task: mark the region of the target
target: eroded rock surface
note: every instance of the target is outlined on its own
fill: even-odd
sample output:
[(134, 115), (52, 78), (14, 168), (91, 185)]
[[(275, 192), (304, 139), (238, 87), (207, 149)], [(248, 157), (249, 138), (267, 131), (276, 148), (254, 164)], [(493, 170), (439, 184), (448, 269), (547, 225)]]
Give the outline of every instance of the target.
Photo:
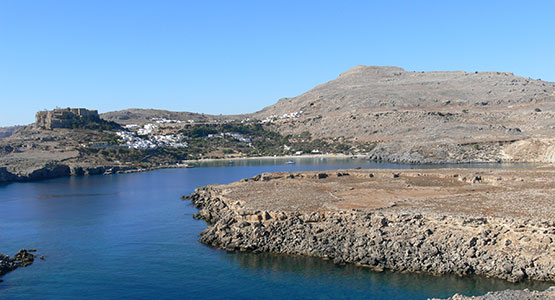
[(372, 159), (408, 163), (468, 162), (523, 161), (554, 162), (555, 113), (555, 83), (516, 76), (512, 73), (498, 72), (480, 72), (470, 73), (457, 71), (410, 72), (398, 67), (356, 66), (335, 78), (293, 98), (284, 98), (258, 112), (252, 114), (252, 118), (272, 120), (273, 128), (284, 135), (301, 133), (307, 131), (315, 138), (376, 143), (376, 147), (368, 153)]
[(204, 244), (232, 251), (272, 252), (314, 256), (332, 260), (338, 264), (352, 263), (378, 270), (386, 269), (437, 274), (455, 273), (461, 275), (475, 274), (517, 281), (528, 279), (555, 282), (555, 167), (506, 170), (462, 169), (428, 170), (349, 170), (341, 171), (264, 174), (227, 185), (201, 187), (188, 197), (200, 211), (195, 217), (205, 220), (209, 225), (200, 238)]
[[(463, 295), (457, 294), (452, 297), (448, 298), (448, 300), (551, 300), (555, 299), (555, 286), (554, 286), (544, 291), (517, 290), (508, 290), (496, 292), (491, 292), (486, 294), (482, 296), (478, 296), (468, 297)], [(434, 300), (439, 300), (437, 299), (431, 299)]]
[(34, 249), (21, 249), (12, 257), (7, 256), (9, 255), (0, 254), (0, 276), (1, 276), (20, 267), (25, 267), (31, 265), (36, 257), (32, 252), (37, 251)]

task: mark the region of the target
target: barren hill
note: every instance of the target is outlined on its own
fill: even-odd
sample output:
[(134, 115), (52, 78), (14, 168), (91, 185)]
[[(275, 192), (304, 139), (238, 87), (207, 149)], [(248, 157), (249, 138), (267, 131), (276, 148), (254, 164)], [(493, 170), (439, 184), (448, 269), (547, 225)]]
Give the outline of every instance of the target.
[[(316, 138), (333, 138), (342, 137), (346, 140), (353, 140), (376, 143), (374, 158), (408, 162), (467, 161), (482, 160), (489, 161), (500, 160), (523, 161), (552, 161), (555, 154), (555, 83), (520, 77), (504, 72), (483, 72), (469, 73), (461, 71), (445, 72), (409, 72), (397, 67), (357, 66), (343, 73), (336, 79), (318, 86), (297, 97), (280, 99), (277, 103), (253, 114), (255, 118), (272, 120), (275, 129), (285, 134), (308, 131)], [(506, 147), (520, 140), (519, 146)], [(527, 156), (532, 152), (534, 157)]]
[(192, 120), (196, 122), (209, 122), (215, 120), (225, 120), (235, 117), (233, 116), (228, 116), (220, 115), (220, 116), (188, 112), (178, 112), (165, 110), (151, 109), (125, 109), (125, 110), (109, 112), (101, 114), (102, 118), (109, 121), (113, 121), (124, 125), (131, 124), (140, 124), (151, 123), (153, 118), (164, 118), (170, 120), (187, 121)]

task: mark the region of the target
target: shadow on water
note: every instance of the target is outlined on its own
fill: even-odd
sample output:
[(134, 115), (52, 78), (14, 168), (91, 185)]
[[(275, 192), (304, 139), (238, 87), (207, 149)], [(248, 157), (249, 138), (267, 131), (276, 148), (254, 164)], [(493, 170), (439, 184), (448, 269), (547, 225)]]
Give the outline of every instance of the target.
[(218, 167), (241, 166), (277, 166), (289, 164), (300, 165), (308, 165), (313, 166), (318, 165), (341, 164), (348, 168), (352, 168), (358, 165), (363, 168), (388, 169), (425, 169), (448, 168), (488, 168), (492, 169), (507, 168), (517, 168), (534, 167), (538, 165), (533, 163), (463, 163), (459, 164), (453, 163), (431, 164), (407, 164), (376, 161), (361, 158), (323, 157), (277, 157), (273, 158), (258, 158), (226, 160), (203, 161), (199, 161), (191, 164), (197, 167)]
[(446, 297), (458, 293), (466, 295), (480, 295), (492, 291), (510, 289), (522, 289), (543, 290), (551, 287), (550, 283), (528, 281), (519, 283), (511, 283), (504, 280), (475, 276), (462, 277), (455, 275), (447, 275), (437, 276), (426, 274), (391, 272), (392, 271), (377, 272), (366, 268), (353, 265), (338, 266), (329, 260), (313, 257), (263, 253), (259, 254), (247, 253), (227, 253), (226, 258), (236, 264), (241, 268), (251, 270), (264, 270), (270, 272), (279, 272), (320, 281), (327, 281), (331, 284), (338, 285), (342, 288), (361, 290), (367, 290), (371, 293), (374, 289), (386, 287), (411, 291), (415, 294), (421, 294), (434, 295), (434, 297)]

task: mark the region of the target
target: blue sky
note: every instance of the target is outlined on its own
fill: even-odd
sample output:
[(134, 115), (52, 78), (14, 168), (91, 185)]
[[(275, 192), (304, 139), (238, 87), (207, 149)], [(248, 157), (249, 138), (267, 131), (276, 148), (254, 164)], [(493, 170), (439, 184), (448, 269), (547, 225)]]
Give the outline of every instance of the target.
[(0, 126), (31, 123), (37, 110), (59, 107), (86, 107), (104, 112), (134, 107), (223, 114), (252, 112), (274, 103), (280, 98), (296, 96), (356, 65), (394, 65), (410, 70), (509, 71), (521, 76), (555, 81), (555, 1), (274, 1), (190, 1), (140, 1), (136, 0), (52, 1), (0, 0)]

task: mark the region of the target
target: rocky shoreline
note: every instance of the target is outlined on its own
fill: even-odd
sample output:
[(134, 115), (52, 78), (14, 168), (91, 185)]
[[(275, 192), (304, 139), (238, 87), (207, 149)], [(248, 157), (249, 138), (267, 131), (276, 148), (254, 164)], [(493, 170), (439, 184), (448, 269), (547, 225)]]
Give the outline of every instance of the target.
[[(523, 290), (509, 290), (494, 292), (490, 292), (484, 295), (480, 296), (467, 296), (456, 294), (446, 300), (551, 300), (555, 299), (555, 286), (554, 286), (544, 291), (531, 291), (527, 289)], [(430, 299), (433, 300), (440, 300), (438, 299)]]
[[(32, 252), (36, 252), (36, 249), (25, 249), (23, 248), (16, 253), (13, 257), (7, 256), (9, 255), (0, 254), (0, 277), (18, 268), (28, 266), (32, 264), (37, 256)], [(40, 256), (40, 259), (44, 259), (44, 256)], [(0, 282), (2, 282), (1, 278)]]
[[(514, 282), (528, 280), (555, 282), (555, 223), (550, 208), (543, 207), (546, 201), (552, 205), (553, 169), (539, 175), (540, 171), (472, 171), (477, 174), (452, 174), (456, 170), (406, 171), (402, 174), (384, 170), (362, 171), (351, 170), (347, 172), (266, 174), (225, 186), (209, 186), (200, 188), (188, 197), (199, 210), (195, 217), (208, 222), (208, 228), (201, 233), (200, 241), (214, 247), (231, 251), (267, 252), (314, 256), (332, 260), (337, 264), (352, 263), (379, 271), (384, 270), (438, 274), (478, 275), (499, 278)], [(519, 194), (525, 191), (518, 187), (522, 182), (516, 176), (527, 172), (536, 174), (535, 182), (543, 182), (539, 185), (530, 184), (529, 195), (541, 195), (533, 199)], [(494, 210), (487, 201), (496, 197), (502, 197), (498, 212), (484, 213), (470, 206), (475, 205), (485, 211)], [(395, 194), (400, 189), (406, 189), (411, 194), (425, 196), (407, 199)], [(510, 178), (515, 182), (505, 188), (491, 184)], [(470, 212), (449, 208), (449, 201), (468, 207)], [(390, 181), (393, 197), (388, 198), (383, 189)], [(532, 218), (528, 213), (533, 207), (545, 211)], [(520, 195), (521, 200), (510, 201), (511, 197)], [(450, 200), (441, 191), (454, 195)], [(376, 183), (374, 190), (364, 186)], [(528, 207), (522, 203), (522, 198), (530, 202)], [(308, 194), (307, 198), (301, 199), (303, 194)]]
[(98, 166), (78, 166), (56, 163), (47, 163), (24, 172), (19, 172), (15, 170), (11, 170), (6, 167), (0, 167), (0, 183), (5, 182), (23, 182), (34, 181), (64, 177), (91, 175), (106, 175), (123, 173), (127, 173), (147, 171), (156, 169), (158, 168), (143, 168), (131, 166), (110, 166), (106, 165)]
[[(63, 163), (56, 161), (52, 161), (32, 164), (30, 167), (23, 164), (8, 167), (4, 166), (0, 166), (0, 183), (5, 182), (24, 182), (73, 176), (98, 175), (104, 175), (140, 172), (166, 168), (187, 168), (192, 163), (200, 163), (207, 162), (244, 160), (263, 159), (274, 159), (277, 157), (247, 157), (243, 158), (211, 159), (185, 161), (185, 164), (166, 165), (153, 167), (148, 167), (112, 165), (89, 165), (79, 164), (81, 165)], [(363, 156), (344, 155), (340, 154), (338, 155), (282, 156), (276, 158), (281, 159), (306, 158), (315, 158), (319, 157), (332, 158), (366, 158)]]
[[(32, 166), (26, 169), (22, 167), (13, 168), (13, 167), (0, 166), (0, 183), (17, 182), (26, 182), (74, 176), (95, 175), (105, 175), (127, 173), (141, 172), (167, 168), (180, 168), (189, 167), (186, 165), (168, 165), (153, 167), (125, 166), (115, 165), (81, 165), (67, 164), (56, 162), (48, 162)], [(429, 165), (450, 164), (474, 164), (503, 163), (496, 160), (470, 160), (466, 161), (444, 160), (436, 160), (428, 159), (424, 160), (414, 159), (400, 159), (394, 156), (386, 156), (348, 155), (333, 155), (329, 156), (324, 155), (320, 156), (306, 156), (310, 158), (324, 157), (345, 158), (345, 159), (354, 157), (367, 160), (370, 162), (377, 162), (407, 164), (425, 164)], [(277, 157), (248, 157), (236, 159), (232, 158), (222, 159), (191, 160), (190, 163), (243, 160), (262, 159), (274, 159)], [(307, 158), (303, 156), (277, 156), (280, 159)], [(520, 164), (530, 163), (532, 162), (513, 162)]]

